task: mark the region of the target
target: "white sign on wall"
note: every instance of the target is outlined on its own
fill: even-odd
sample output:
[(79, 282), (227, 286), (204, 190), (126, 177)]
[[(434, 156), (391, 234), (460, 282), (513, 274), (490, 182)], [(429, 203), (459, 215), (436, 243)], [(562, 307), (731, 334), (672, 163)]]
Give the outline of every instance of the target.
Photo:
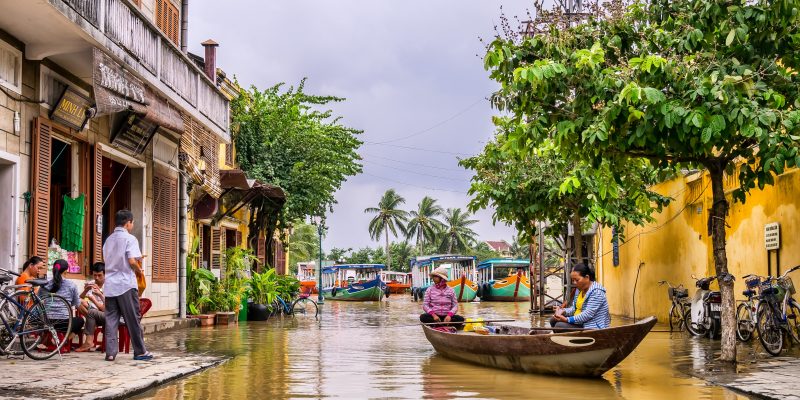
[(771, 223), (765, 225), (764, 232), (765, 248), (768, 250), (778, 250), (780, 247), (780, 223)]

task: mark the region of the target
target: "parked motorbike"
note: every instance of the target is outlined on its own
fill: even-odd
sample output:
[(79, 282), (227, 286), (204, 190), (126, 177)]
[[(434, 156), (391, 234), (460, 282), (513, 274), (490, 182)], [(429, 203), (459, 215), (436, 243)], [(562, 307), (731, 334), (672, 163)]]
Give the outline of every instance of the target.
[(721, 295), (719, 291), (710, 291), (709, 286), (717, 277), (697, 278), (693, 276), (696, 281), (697, 290), (692, 299), (690, 307), (685, 318), (687, 322), (687, 330), (694, 336), (701, 336), (708, 335), (709, 338), (716, 339), (721, 337)]

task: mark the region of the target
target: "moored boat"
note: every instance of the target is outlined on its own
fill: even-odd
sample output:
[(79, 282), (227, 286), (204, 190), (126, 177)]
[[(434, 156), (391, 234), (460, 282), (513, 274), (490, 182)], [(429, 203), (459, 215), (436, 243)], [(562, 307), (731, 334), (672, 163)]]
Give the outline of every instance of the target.
[(411, 286), (411, 273), (392, 271), (381, 271), (380, 273), (381, 279), (387, 287), (390, 294), (401, 294), (407, 292)]
[(477, 268), (478, 284), (478, 295), (481, 301), (506, 301), (510, 302), (519, 301), (530, 301), (530, 281), (528, 277), (529, 261), (516, 259), (490, 259), (480, 263)]
[(311, 261), (309, 262), (299, 262), (297, 265), (297, 278), (300, 282), (302, 293), (317, 293), (316, 261)]
[(528, 328), (505, 325), (491, 325), (498, 333), (484, 335), (473, 332), (458, 331), (454, 333), (444, 332), (425, 325), (423, 329), (427, 339), (438, 353), (448, 358), (478, 365), (530, 373), (583, 377), (598, 377), (615, 366), (627, 357), (639, 344), (656, 323), (656, 317), (648, 317), (633, 324), (595, 330), (560, 331), (556, 330), (532, 330)]
[(348, 264), (346, 265), (334, 265), (329, 267), (323, 268), (322, 275), (322, 294), (326, 300), (349, 301), (380, 301), (384, 295), (386, 286), (381, 279), (379, 273), (386, 267), (381, 264)]
[(438, 267), (445, 267), (448, 271), (448, 286), (454, 289), (457, 298), (459, 302), (470, 302), (476, 299), (478, 290), (478, 286), (476, 282), (476, 257), (472, 256), (452, 255), (432, 255), (416, 257), (411, 260), (412, 282), (411, 290), (412, 298), (416, 301), (422, 300), (426, 289), (433, 283), (429, 273)]

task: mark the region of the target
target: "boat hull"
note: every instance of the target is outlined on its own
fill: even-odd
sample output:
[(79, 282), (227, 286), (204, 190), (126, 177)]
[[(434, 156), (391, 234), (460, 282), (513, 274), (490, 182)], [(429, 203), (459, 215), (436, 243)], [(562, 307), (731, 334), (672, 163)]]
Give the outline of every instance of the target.
[(453, 334), (439, 331), (423, 325), (425, 336), (437, 352), (448, 358), (465, 362), (496, 368), (530, 373), (582, 377), (598, 377), (615, 366), (629, 355), (639, 344), (656, 323), (655, 317), (649, 317), (635, 324), (599, 330), (592, 330), (547, 334), (526, 335), (527, 328), (505, 327), (511, 334), (500, 334), (484, 335), (462, 332)]
[(379, 279), (361, 284), (352, 284), (345, 288), (328, 288), (323, 290), (323, 295), (326, 300), (347, 301), (380, 301), (384, 295), (384, 285)]
[(480, 297), (481, 301), (504, 302), (525, 302), (530, 301), (530, 282), (526, 276), (519, 277), (514, 275), (503, 279), (485, 283), (482, 285)]
[(408, 284), (392, 283), (388, 283), (385, 285), (389, 288), (388, 289), (391, 294), (401, 294), (405, 293), (410, 289), (410, 285)]
[(459, 302), (471, 302), (475, 300), (477, 296), (478, 286), (477, 284), (470, 280), (465, 278), (461, 278), (448, 281), (448, 285), (453, 289)]
[(301, 290), (307, 293), (312, 293), (316, 294), (318, 292), (317, 287), (317, 282), (315, 281), (302, 281), (300, 282), (301, 286)]

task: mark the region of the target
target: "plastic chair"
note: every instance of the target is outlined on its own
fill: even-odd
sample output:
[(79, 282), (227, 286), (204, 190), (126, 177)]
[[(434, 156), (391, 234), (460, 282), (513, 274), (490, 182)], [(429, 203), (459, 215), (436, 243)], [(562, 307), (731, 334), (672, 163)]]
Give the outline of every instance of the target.
[[(119, 342), (120, 348), (118, 349), (126, 354), (130, 352), (130, 337), (128, 329), (126, 324), (120, 324), (119, 329)], [(141, 320), (146, 314), (152, 306), (151, 300), (147, 298), (139, 298), (140, 308), (140, 315), (139, 319)]]

